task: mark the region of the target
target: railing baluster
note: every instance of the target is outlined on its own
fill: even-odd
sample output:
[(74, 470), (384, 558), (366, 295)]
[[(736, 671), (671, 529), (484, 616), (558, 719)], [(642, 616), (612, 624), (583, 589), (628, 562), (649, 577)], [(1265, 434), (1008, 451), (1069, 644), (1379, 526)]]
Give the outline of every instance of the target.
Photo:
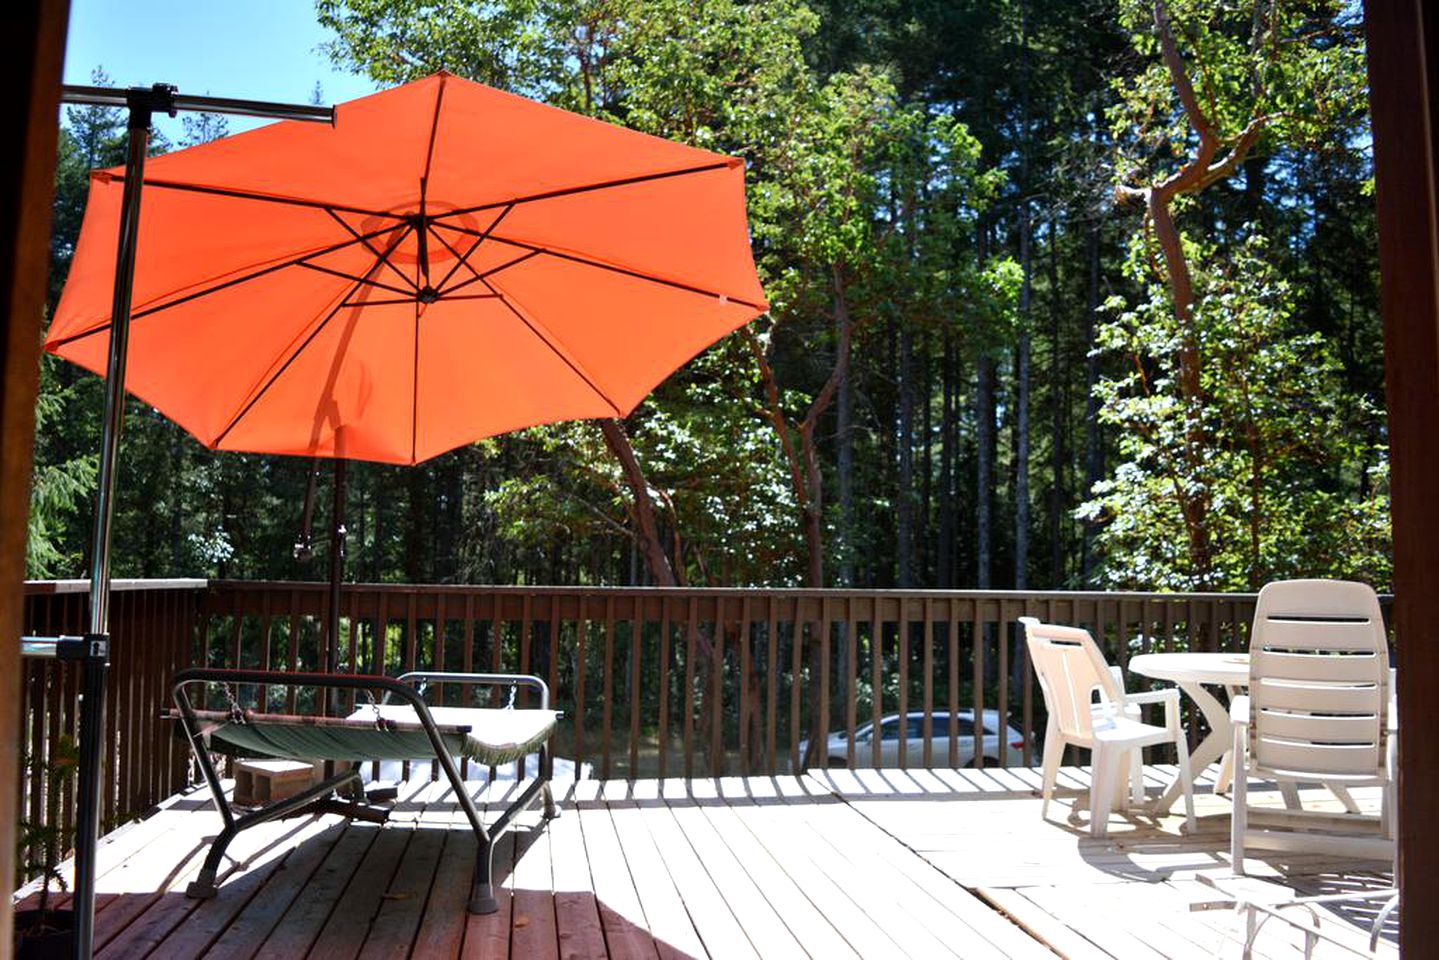
[(881, 750), (882, 744), (880, 736), (883, 708), (883, 672), (884, 662), (883, 639), (883, 622), (881, 618), (881, 600), (876, 595), (872, 600), (870, 627), (871, 665), (871, 754), (870, 763), (872, 767), (879, 768), (882, 764)]
[[(973, 714), (975, 720), (982, 718), (984, 709), (984, 658), (985, 632), (983, 624), (982, 614), (983, 601), (976, 595), (971, 618)], [(973, 751), (970, 765), (982, 769), (983, 763), (982, 723), (974, 723), (972, 730)]]
[(611, 777), (611, 758), (613, 711), (613, 668), (615, 637), (615, 616), (613, 595), (606, 598), (605, 609), (603, 680), (601, 697), (602, 715), (602, 752), (601, 779), (608, 781)]
[(899, 719), (898, 742), (898, 764), (900, 769), (908, 769), (909, 745), (909, 664), (910, 647), (908, 607), (905, 597), (901, 595), (898, 600), (898, 711)]
[(671, 640), (670, 595), (661, 595), (662, 610), (659, 652), (659, 690), (657, 701), (658, 751), (659, 749), (658, 776), (662, 779), (667, 778), (670, 741), (669, 728), (669, 712), (671, 692), (670, 662), (671, 654)]
[(694, 777), (693, 762), (693, 740), (695, 713), (695, 681), (696, 661), (699, 651), (696, 649), (699, 637), (698, 614), (698, 595), (692, 595), (689, 600), (688, 611), (688, 623), (686, 628), (684, 686), (683, 704), (684, 708), (683, 729), (683, 762), (684, 774), (687, 779)]
[(959, 734), (958, 729), (959, 693), (959, 652), (958, 636), (960, 627), (959, 618), (958, 600), (951, 596), (948, 601), (947, 640), (947, 656), (948, 708), (949, 712), (948, 729), (948, 766), (952, 769), (958, 767)]
[(923, 714), (922, 727), (923, 743), (922, 758), (924, 768), (933, 767), (933, 713), (934, 633), (933, 598), (926, 598), (924, 602), (923, 647), (922, 658), (923, 669), (922, 686), (922, 704)]
[(777, 739), (778, 731), (778, 689), (779, 685), (778, 650), (778, 616), (775, 596), (771, 595), (767, 599), (766, 640), (767, 674), (765, 679), (766, 687), (766, 767), (771, 776), (779, 772)]
[(627, 778), (633, 780), (639, 777), (639, 746), (641, 735), (642, 690), (643, 630), (644, 622), (638, 598), (634, 598), (630, 626), (629, 669), (628, 679), (629, 729), (628, 769)]

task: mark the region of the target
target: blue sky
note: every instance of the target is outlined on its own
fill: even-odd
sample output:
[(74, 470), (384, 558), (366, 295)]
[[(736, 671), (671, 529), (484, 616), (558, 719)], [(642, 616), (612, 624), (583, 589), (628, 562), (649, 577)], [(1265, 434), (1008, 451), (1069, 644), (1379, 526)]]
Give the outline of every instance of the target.
[[(366, 78), (336, 71), (318, 48), (331, 35), (317, 23), (311, 0), (72, 0), (64, 74), (65, 82), (88, 84), (95, 68), (101, 65), (118, 86), (148, 85), (158, 82), (173, 83), (186, 93), (303, 103), (309, 102), (316, 83), (320, 83), (326, 104), (340, 102), (373, 92), (377, 87)], [(180, 121), (162, 117), (158, 125), (173, 141), (181, 136)], [(232, 133), (264, 122), (231, 116), (227, 122)]]

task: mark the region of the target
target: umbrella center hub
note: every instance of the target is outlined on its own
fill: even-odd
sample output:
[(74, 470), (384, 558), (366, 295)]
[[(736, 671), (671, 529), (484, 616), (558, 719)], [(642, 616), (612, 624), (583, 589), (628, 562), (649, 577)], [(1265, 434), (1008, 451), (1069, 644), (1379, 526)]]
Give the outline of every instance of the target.
[(436, 302), (439, 298), (439, 291), (432, 286), (426, 285), (417, 292), (417, 298), (420, 303), (429, 304)]

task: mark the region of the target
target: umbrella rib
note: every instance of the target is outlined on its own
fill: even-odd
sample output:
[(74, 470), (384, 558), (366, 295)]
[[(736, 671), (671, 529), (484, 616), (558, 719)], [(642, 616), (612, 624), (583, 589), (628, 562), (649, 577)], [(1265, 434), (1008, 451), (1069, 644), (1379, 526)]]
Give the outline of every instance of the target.
[[(390, 260), (388, 255), (389, 251), (383, 252), (376, 249), (367, 239), (362, 239), (365, 247), (406, 283), (411, 284), (410, 292), (418, 292), (419, 288), (405, 273), (397, 268)], [(359, 233), (331, 209), (325, 211), (344, 229), (357, 239), (361, 239)], [(407, 224), (407, 229), (413, 232), (414, 226)], [(390, 252), (399, 244), (394, 244), (389, 248)], [(402, 234), (399, 240), (403, 240), (406, 234)]]
[(439, 80), (423, 172), (420, 179), (421, 187), (421, 206), (423, 214), (426, 199), (427, 185), (433, 158), (438, 126), (447, 78), (442, 75)]
[[(369, 216), (385, 217), (399, 221), (406, 219), (407, 215), (348, 205), (234, 189), (146, 178), (142, 182), (145, 188), (156, 188), (199, 193), (242, 199), (327, 210), (337, 210)], [(125, 179), (124, 174), (112, 174), (109, 179), (121, 182)]]
[[(256, 405), (292, 364), (319, 335), (359, 289), (363, 286), (363, 282), (356, 282), (342, 296), (336, 306), (332, 308), (303, 341), (265, 381), (248, 401), (231, 419), (225, 428), (215, 438), (211, 446), (217, 448), (241, 421)], [(392, 251), (405, 235), (402, 231), (386, 250)], [(366, 274), (373, 273), (379, 264), (378, 259)]]
[(559, 198), (642, 183), (723, 169), (733, 166), (734, 161), (726, 160), (680, 169), (640, 175), (576, 187), (562, 188), (469, 207), (452, 210), (436, 215), (434, 219), (438, 220), (505, 206)]
[(610, 406), (617, 418), (625, 416), (618, 406), (576, 362), (572, 360), (513, 303), (509, 297), (489, 283), (487, 279), (481, 278), (480, 282), (484, 284), (514, 316), (522, 322), (536, 337), (601, 399)]
[[(764, 310), (763, 305), (692, 285), (659, 277), (655, 275), (589, 258), (548, 248), (491, 233), (489, 237), (493, 241), (533, 252), (604, 270), (707, 297), (721, 299), (758, 310)], [(446, 224), (437, 225), (464, 233), (474, 232)]]
[[(132, 312), (132, 322), (208, 295), (270, 274), (286, 268), (298, 265), (309, 265), (305, 261), (356, 245), (361, 240), (351, 239), (281, 262), (268, 265), (241, 276), (232, 278), (167, 302)], [(108, 330), (112, 323), (108, 319), (103, 323), (50, 344), (49, 349), (53, 350)], [(367, 237), (374, 237), (395, 231), (394, 225), (381, 230), (366, 234)]]
[(440, 290), (440, 297), (444, 299), (458, 299), (452, 296), (454, 292), (469, 286), (477, 282), (483, 282), (486, 278), (539, 255), (539, 251), (529, 251), (519, 256), (482, 272), (476, 272), (471, 268), (476, 275), (470, 279), (462, 281), (445, 290)]
[(349, 280), (364, 285), (398, 294), (405, 298), (402, 302), (407, 302), (414, 299), (414, 291), (373, 280), (307, 262), (300, 262), (295, 265), (315, 271)]
[(469, 249), (462, 255), (452, 246), (434, 229), (436, 225), (432, 219), (426, 226), (427, 230), (441, 242), (453, 255), (457, 257), (457, 261), (435, 286), (441, 290), (462, 265), (473, 273), (477, 273), (468, 262), (469, 258), (514, 208), (514, 204), (509, 204), (504, 209), (478, 237)]

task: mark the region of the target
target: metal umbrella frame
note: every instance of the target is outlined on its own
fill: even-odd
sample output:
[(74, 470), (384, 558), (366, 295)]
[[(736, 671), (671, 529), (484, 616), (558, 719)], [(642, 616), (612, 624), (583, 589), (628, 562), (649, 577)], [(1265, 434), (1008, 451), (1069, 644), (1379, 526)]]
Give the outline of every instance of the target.
[(157, 84), (149, 88), (122, 89), (65, 85), (61, 100), (69, 104), (126, 108), (128, 112), (126, 170), (115, 268), (102, 433), (91, 549), (89, 630), (83, 637), (22, 637), (22, 656), (78, 661), (82, 672), (75, 852), (73, 956), (82, 960), (93, 955), (96, 864), (102, 782), (106, 677), (109, 662), (110, 542), (114, 503), (117, 454), (124, 421), (125, 374), (143, 180), (152, 118), (157, 112), (174, 116), (181, 110), (334, 124), (334, 108), (181, 94), (173, 85)]

